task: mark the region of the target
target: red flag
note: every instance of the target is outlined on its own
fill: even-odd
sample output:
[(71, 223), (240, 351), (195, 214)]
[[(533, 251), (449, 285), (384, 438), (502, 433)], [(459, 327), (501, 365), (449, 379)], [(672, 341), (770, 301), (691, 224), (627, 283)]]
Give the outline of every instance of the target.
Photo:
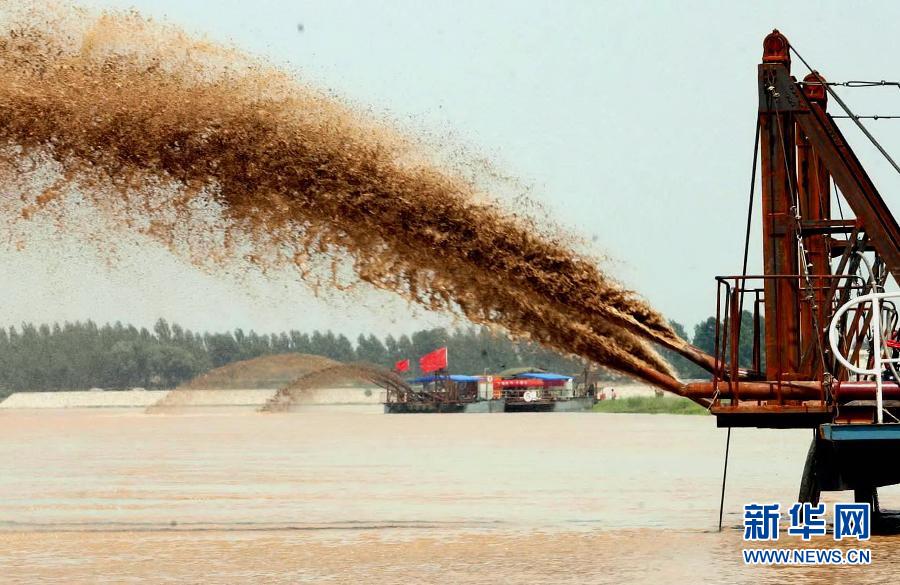
[(434, 351), (423, 356), (419, 360), (419, 364), (420, 370), (424, 373), (429, 373), (447, 368), (448, 364), (447, 346)]
[(399, 373), (408, 371), (410, 366), (410, 359), (405, 359), (396, 362), (394, 368), (395, 371)]

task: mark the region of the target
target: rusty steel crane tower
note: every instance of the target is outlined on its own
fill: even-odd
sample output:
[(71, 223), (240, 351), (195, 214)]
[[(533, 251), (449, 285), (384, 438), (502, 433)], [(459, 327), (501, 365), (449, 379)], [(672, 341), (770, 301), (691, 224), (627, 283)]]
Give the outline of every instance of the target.
[[(759, 176), (763, 246), (763, 274), (751, 275), (744, 274), (716, 277), (718, 292), (716, 347), (711, 366), (708, 360), (694, 360), (712, 371), (712, 380), (668, 388), (709, 407), (720, 427), (809, 428), (816, 430), (801, 483), (800, 500), (817, 502), (822, 490), (854, 490), (858, 501), (870, 501), (877, 508), (877, 487), (900, 483), (900, 467), (892, 464), (900, 455), (900, 389), (893, 360), (899, 347), (897, 294), (884, 291), (888, 278), (900, 283), (900, 227), (828, 110), (829, 100), (841, 108), (841, 117), (850, 118), (900, 173), (899, 168), (818, 72), (812, 70), (799, 81), (791, 75), (791, 55), (803, 59), (777, 29), (764, 39), (762, 62), (758, 66), (758, 107), (757, 149)], [(752, 338), (752, 352), (741, 354), (748, 337)], [(839, 203), (837, 219), (831, 201)]]

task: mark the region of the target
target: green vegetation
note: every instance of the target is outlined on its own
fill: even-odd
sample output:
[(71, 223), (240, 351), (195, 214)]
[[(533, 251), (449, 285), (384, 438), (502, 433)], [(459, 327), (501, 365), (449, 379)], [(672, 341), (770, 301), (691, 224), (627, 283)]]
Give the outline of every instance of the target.
[(638, 413), (663, 414), (706, 415), (708, 410), (688, 399), (676, 396), (634, 396), (612, 400), (608, 399), (598, 402), (593, 408), (594, 412), (615, 413)]
[(298, 331), (264, 334), (239, 329), (222, 333), (194, 332), (160, 318), (152, 330), (118, 323), (99, 326), (92, 321), (47, 325), (22, 324), (18, 327), (0, 328), (0, 397), (16, 391), (71, 390), (99, 387), (107, 389), (174, 387), (210, 370), (235, 362), (274, 354), (305, 354), (322, 356), (341, 362), (363, 361), (390, 368), (397, 360), (410, 359), (412, 368), (408, 375), (417, 375), (417, 358), (441, 346), (448, 346), (451, 371), (461, 373), (497, 372), (506, 368), (532, 366), (569, 374), (581, 374), (584, 367), (581, 361), (552, 351), (532, 343), (514, 342), (485, 328), (468, 328), (449, 331), (442, 328), (417, 331), (411, 335), (377, 337), (371, 334), (359, 336), (355, 345), (346, 336), (329, 331), (306, 333)]
[[(23, 324), (17, 327), (0, 328), (0, 397), (15, 391), (88, 389), (94, 387), (109, 389), (138, 387), (151, 388), (174, 387), (210, 370), (235, 362), (275, 354), (306, 354), (326, 357), (341, 362), (362, 361), (390, 368), (399, 360), (410, 359), (412, 368), (408, 375), (417, 375), (417, 358), (439, 347), (447, 346), (451, 372), (468, 374), (495, 373), (508, 368), (530, 366), (581, 377), (586, 369), (583, 361), (528, 342), (515, 342), (482, 326), (449, 330), (438, 328), (417, 331), (411, 335), (360, 335), (355, 343), (344, 335), (329, 331), (306, 333), (295, 330), (265, 334), (237, 329), (227, 332), (194, 332), (160, 318), (151, 330), (118, 323), (99, 326), (92, 321), (47, 325)], [(695, 326), (692, 343), (711, 354), (714, 346), (716, 321), (711, 317)], [(660, 350), (682, 379), (707, 376), (705, 372), (672, 351)], [(752, 352), (752, 315), (745, 311), (742, 321), (740, 352), (741, 365), (749, 365)], [(625, 379), (610, 370), (592, 368), (592, 382)], [(672, 321), (672, 328), (685, 339), (689, 337), (681, 324)], [(627, 400), (622, 404), (602, 408), (626, 408)]]
[[(698, 348), (711, 355), (715, 353), (716, 318), (712, 316), (694, 326), (693, 337), (688, 335), (683, 325), (675, 321), (670, 321), (670, 325), (679, 337), (689, 341)], [(753, 314), (745, 309), (741, 316), (741, 323), (739, 339), (739, 362), (742, 367), (751, 367), (753, 363)], [(661, 348), (660, 353), (676, 370), (682, 379), (707, 378), (709, 374), (704, 370), (673, 351)], [(765, 320), (761, 315), (760, 320), (760, 339), (764, 340)], [(765, 370), (765, 355), (763, 350), (761, 369)], [(720, 334), (724, 334), (724, 327), (720, 325)]]

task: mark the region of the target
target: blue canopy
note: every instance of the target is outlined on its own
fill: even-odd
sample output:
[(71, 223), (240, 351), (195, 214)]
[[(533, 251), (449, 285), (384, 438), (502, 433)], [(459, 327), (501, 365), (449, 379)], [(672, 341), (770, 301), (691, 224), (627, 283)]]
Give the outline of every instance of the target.
[(426, 384), (435, 382), (440, 380), (447, 381), (447, 380), (455, 382), (478, 382), (480, 378), (476, 376), (456, 375), (443, 375), (437, 376), (433, 375), (430, 375), (408, 380), (408, 383), (413, 384)]
[(514, 376), (517, 378), (536, 379), (552, 381), (561, 380), (570, 380), (574, 378), (570, 376), (552, 373), (531, 372), (529, 373), (524, 373)]

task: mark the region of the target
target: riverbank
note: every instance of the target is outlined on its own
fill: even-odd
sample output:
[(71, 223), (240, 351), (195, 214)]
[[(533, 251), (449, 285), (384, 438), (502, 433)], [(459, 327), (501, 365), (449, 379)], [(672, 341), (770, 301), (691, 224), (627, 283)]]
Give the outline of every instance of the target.
[[(277, 388), (265, 389), (235, 389), (201, 390), (192, 389), (158, 390), (60, 391), (28, 392), (18, 392), (0, 400), (0, 410), (29, 409), (48, 409), (124, 408), (172, 410), (183, 407), (262, 407), (276, 394)], [(376, 387), (329, 387), (310, 390), (299, 395), (294, 402), (297, 406), (354, 404), (379, 405), (384, 401), (384, 391)]]
[(629, 396), (613, 400), (608, 399), (597, 402), (592, 409), (595, 412), (609, 413), (656, 414), (703, 415), (708, 415), (708, 410), (688, 399), (675, 396)]

